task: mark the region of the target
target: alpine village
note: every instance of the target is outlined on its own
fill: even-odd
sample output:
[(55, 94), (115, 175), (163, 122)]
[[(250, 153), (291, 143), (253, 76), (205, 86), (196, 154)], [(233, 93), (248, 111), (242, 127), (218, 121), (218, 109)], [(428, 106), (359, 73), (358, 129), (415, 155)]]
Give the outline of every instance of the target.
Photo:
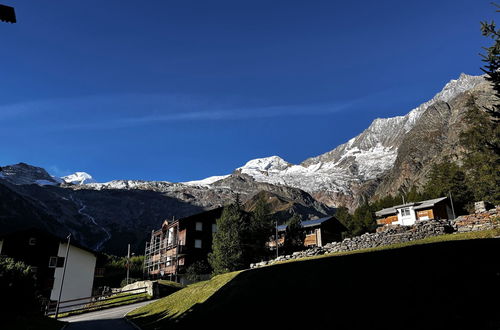
[[(489, 45), (476, 48), (481, 75), (457, 74), (416, 108), (402, 110), (398, 116), (372, 119), (371, 124), (358, 135), (320, 155), (314, 155), (295, 165), (278, 156), (251, 159), (229, 173), (194, 181), (179, 182), (117, 179), (100, 183), (85, 171), (57, 177), (55, 170), (22, 162), (0, 166), (0, 329), (194, 329), (200, 327), (282, 329), (500, 329), (500, 126), (500, 31), (493, 22), (482, 21), (476, 32)], [(23, 26), (22, 12), (10, 6), (0, 5), (2, 26)], [(0, 30), (2, 36), (12, 32)]]

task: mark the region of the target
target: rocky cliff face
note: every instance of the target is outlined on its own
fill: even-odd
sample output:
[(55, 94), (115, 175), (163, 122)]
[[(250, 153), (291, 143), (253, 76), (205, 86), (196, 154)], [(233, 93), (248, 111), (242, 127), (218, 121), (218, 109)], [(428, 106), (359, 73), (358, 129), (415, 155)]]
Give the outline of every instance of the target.
[(411, 130), (402, 138), (393, 168), (383, 177), (375, 192), (375, 196), (383, 196), (396, 193), (400, 189), (406, 190), (413, 186), (425, 183), (425, 178), (432, 166), (446, 158), (459, 162), (465, 150), (460, 143), (460, 133), (467, 129), (464, 119), (464, 115), (471, 106), (484, 107), (491, 107), (497, 100), (489, 83), (483, 81), (467, 91), (460, 93), (446, 102), (442, 101), (435, 102), (424, 111)]
[[(235, 174), (247, 174), (257, 181), (298, 188), (308, 192), (319, 201), (331, 206), (345, 205), (352, 209), (359, 205), (359, 203), (377, 193), (382, 195), (396, 191), (403, 182), (414, 180), (410, 176), (417, 172), (420, 164), (410, 165), (415, 154), (408, 151), (412, 143), (423, 151), (438, 154), (443, 151), (442, 144), (456, 145), (458, 138), (455, 128), (455, 123), (460, 122), (460, 118), (447, 118), (451, 114), (446, 108), (452, 103), (455, 110), (464, 106), (463, 99), (471, 90), (474, 94), (481, 89), (485, 97), (492, 94), (482, 76), (473, 76), (461, 74), (459, 79), (450, 81), (443, 89), (430, 100), (422, 104), (405, 115), (391, 118), (375, 119), (369, 127), (359, 135), (329, 152), (319, 156), (310, 158), (298, 165), (291, 164), (277, 156), (251, 160), (236, 170)], [(437, 137), (437, 130), (442, 133), (445, 129), (449, 134)], [(382, 181), (385, 188), (377, 188)], [(417, 162), (424, 156), (419, 155)], [(387, 177), (394, 177), (391, 182)], [(401, 176), (394, 173), (399, 171)], [(463, 101), (454, 101), (458, 98)]]

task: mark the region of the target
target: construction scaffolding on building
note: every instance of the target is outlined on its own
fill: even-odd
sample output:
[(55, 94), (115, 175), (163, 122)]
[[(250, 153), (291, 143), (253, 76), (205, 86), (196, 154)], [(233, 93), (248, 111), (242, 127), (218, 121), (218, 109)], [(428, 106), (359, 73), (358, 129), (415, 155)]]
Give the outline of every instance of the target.
[(178, 220), (173, 219), (170, 221), (165, 221), (160, 230), (152, 231), (150, 241), (146, 243), (145, 252), (144, 271), (145, 277), (153, 279), (164, 278), (169, 278), (169, 279), (177, 282), (179, 270), (179, 258), (183, 256), (182, 252), (184, 244), (183, 240), (179, 239), (179, 225)]

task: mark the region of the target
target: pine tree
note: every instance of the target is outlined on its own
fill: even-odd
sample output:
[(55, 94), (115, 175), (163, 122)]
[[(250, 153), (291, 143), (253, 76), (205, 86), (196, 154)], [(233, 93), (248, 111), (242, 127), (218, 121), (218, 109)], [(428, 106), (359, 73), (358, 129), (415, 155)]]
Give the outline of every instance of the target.
[(467, 176), (466, 183), (475, 200), (484, 200), (496, 204), (500, 203), (500, 155), (498, 151), (500, 147), (500, 125), (486, 112), (477, 106), (475, 98), (471, 97), (468, 102), (467, 107), (468, 109), (465, 115), (465, 121), (468, 127), (460, 136), (461, 144), (466, 148), (466, 152), (463, 163), (463, 168)]
[[(481, 70), (486, 73), (486, 79), (491, 82), (497, 96), (500, 97), (500, 29), (497, 29), (494, 21), (490, 22), (484, 21), (481, 24), (481, 31), (483, 36), (493, 39), (493, 45), (489, 47), (483, 47), (487, 54), (480, 54), (485, 65)], [(491, 108), (485, 109), (492, 117), (497, 124), (500, 120), (500, 105), (498, 102)], [(494, 4), (498, 9), (499, 5)], [(496, 151), (498, 155), (498, 148)]]
[(270, 214), (271, 212), (268, 204), (266, 203), (264, 195), (260, 195), (256, 203), (255, 208), (251, 215), (250, 230), (249, 250), (250, 254), (250, 262), (255, 261), (268, 255), (268, 249), (266, 245), (270, 237), (273, 233), (273, 226)]
[(447, 196), (451, 193), (452, 195), (455, 208), (458, 214), (462, 214), (467, 213), (467, 208), (470, 208), (473, 202), (473, 198), (466, 181), (466, 176), (462, 168), (455, 163), (446, 159), (439, 163), (434, 165), (431, 170), (428, 176), (428, 180), (424, 188), (424, 192), (427, 198), (437, 198)]
[(305, 233), (302, 227), (302, 223), (300, 218), (298, 215), (294, 215), (288, 220), (285, 233), (284, 246), (285, 253), (291, 253), (303, 249), (305, 237)]
[(213, 235), (212, 251), (209, 255), (208, 260), (213, 270), (214, 274), (219, 274), (236, 270), (241, 269), (245, 266), (242, 259), (243, 251), (241, 244), (240, 228), (240, 224), (242, 216), (242, 212), (237, 204), (232, 204), (224, 208), (221, 217), (217, 221), (217, 232)]

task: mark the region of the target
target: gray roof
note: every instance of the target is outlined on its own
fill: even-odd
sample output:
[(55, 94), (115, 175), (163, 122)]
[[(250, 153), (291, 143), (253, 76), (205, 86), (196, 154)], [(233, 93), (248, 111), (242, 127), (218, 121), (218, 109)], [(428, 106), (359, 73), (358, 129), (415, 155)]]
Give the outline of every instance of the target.
[(419, 202), (402, 204), (388, 208), (383, 209), (376, 212), (376, 216), (384, 216), (388, 215), (395, 214), (397, 213), (397, 209), (413, 206), (415, 210), (423, 209), (431, 207), (440, 202), (447, 199), (447, 197), (442, 197), (434, 199)]
[[(305, 228), (315, 226), (320, 224), (324, 222), (333, 218), (332, 216), (328, 216), (330, 217), (326, 217), (318, 219), (302, 221), (302, 227)], [(285, 231), (287, 226), (288, 225), (282, 225), (278, 226), (278, 231)]]

